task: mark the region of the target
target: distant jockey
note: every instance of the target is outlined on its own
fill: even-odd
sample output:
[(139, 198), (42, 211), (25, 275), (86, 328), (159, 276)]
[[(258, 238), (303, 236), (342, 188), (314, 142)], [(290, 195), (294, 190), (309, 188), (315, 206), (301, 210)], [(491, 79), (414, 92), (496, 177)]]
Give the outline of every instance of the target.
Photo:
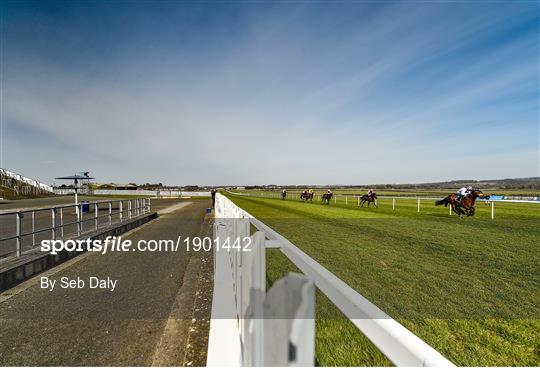
[(468, 196), (473, 190), (472, 186), (466, 186), (468, 187), (463, 187), (459, 189), (456, 193), (457, 196), (456, 199), (459, 202), (464, 198)]

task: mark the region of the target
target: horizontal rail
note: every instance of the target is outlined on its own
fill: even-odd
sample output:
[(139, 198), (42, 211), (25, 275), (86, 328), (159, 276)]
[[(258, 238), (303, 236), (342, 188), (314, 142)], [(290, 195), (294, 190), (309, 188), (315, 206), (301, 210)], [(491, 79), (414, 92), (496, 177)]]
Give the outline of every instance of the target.
[[(12, 216), (15, 220), (15, 227), (12, 233), (0, 238), (0, 258), (14, 253), (19, 257), (23, 252), (23, 248), (32, 248), (36, 246), (36, 235), (50, 231), (52, 240), (64, 237), (64, 229), (69, 226), (76, 226), (76, 231), (71, 235), (79, 235), (110, 225), (120, 223), (133, 218), (150, 212), (151, 206), (150, 198), (125, 198), (127, 199), (107, 200), (102, 200), (82, 203), (25, 209), (14, 210), (0, 213), (0, 218), (3, 222), (1, 227), (5, 228), (6, 216)], [(41, 217), (39, 222), (48, 222), (48, 225), (36, 229), (36, 213), (47, 212), (51, 215), (45, 218)], [(75, 220), (67, 219), (69, 221), (64, 221), (65, 209), (74, 207), (75, 213)], [(15, 240), (15, 250), (7, 250), (1, 247), (5, 242)], [(31, 246), (23, 247), (23, 240), (32, 235)], [(26, 214), (32, 214), (29, 218), (30, 224), (23, 220)], [(31, 225), (31, 231), (27, 231), (23, 230), (23, 223), (28, 227)], [(92, 205), (94, 208), (93, 215), (84, 216), (84, 213), (90, 213)], [(94, 223), (85, 230), (88, 222)], [(83, 212), (83, 209), (88, 205), (88, 211)], [(106, 208), (100, 208), (100, 205), (107, 205)], [(113, 204), (119, 207), (114, 206), (117, 211), (113, 211)], [(107, 217), (109, 221), (102, 221)]]
[(73, 207), (74, 208), (78, 206), (82, 206), (84, 204), (94, 205), (95, 204), (106, 204), (111, 203), (111, 204), (130, 201), (131, 200), (142, 199), (144, 198), (122, 198), (124, 199), (105, 200), (101, 200), (93, 201), (85, 203), (71, 204), (58, 205), (46, 207), (27, 208), (14, 210), (7, 210), (0, 212), (0, 216), (3, 215), (11, 215), (17, 213), (25, 213), (34, 212), (45, 211), (53, 209), (69, 208)]

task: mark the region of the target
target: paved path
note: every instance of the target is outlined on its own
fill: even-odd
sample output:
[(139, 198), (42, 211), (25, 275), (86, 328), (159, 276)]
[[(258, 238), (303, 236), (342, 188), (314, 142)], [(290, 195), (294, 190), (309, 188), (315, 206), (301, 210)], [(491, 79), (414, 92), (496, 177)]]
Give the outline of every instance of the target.
[[(43, 274), (39, 275), (0, 295), (0, 365), (127, 365), (132, 366), (161, 365), (183, 365), (193, 356), (200, 360), (194, 364), (204, 364), (204, 338), (197, 337), (201, 351), (188, 351), (187, 347), (193, 325), (192, 320), (195, 314), (205, 309), (198, 304), (209, 296), (211, 291), (201, 279), (212, 268), (207, 254), (187, 252), (183, 246), (176, 252), (138, 252), (111, 253), (103, 255), (86, 253)], [(210, 227), (205, 220), (204, 210), (210, 204), (205, 200), (196, 200), (143, 226), (123, 238), (135, 241), (142, 239), (176, 239), (179, 235), (183, 237), (205, 235)], [(58, 286), (62, 277), (68, 277), (73, 280), (79, 278), (86, 282), (93, 276), (102, 279), (109, 277), (117, 281), (114, 291), (86, 288), (78, 289), (63, 289)], [(48, 275), (58, 283), (53, 292), (40, 288), (39, 277)], [(194, 298), (198, 291), (202, 300)]]

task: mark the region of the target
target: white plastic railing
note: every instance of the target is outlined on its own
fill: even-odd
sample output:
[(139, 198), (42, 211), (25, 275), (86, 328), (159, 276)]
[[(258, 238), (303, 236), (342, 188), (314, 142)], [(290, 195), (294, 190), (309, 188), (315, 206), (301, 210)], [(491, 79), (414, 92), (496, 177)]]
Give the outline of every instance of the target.
[[(266, 251), (269, 241), (261, 230), (250, 235), (250, 218), (246, 217), (240, 208), (218, 198), (216, 204), (216, 220), (214, 226), (214, 290), (208, 348), (207, 366), (313, 366), (314, 359), (315, 324), (314, 320), (315, 288), (313, 282), (304, 275), (291, 273), (275, 282), (267, 293), (266, 288)], [(242, 243), (241, 249), (228, 248), (224, 245), (237, 239)], [(250, 248), (247, 252), (245, 246)]]
[[(438, 352), (361, 295), (277, 232), (236, 205), (224, 195), (216, 194), (216, 218), (242, 218), (249, 219), (249, 223), (264, 233), (269, 241), (267, 247), (277, 247), (288, 258), (307, 276), (314, 281), (319, 290), (329, 298), (333, 304), (347, 316), (356, 327), (378, 347), (383, 354), (397, 366), (429, 366), (446, 367), (454, 365)], [(219, 271), (226, 274), (234, 274), (235, 263), (231, 264), (232, 271)], [(209, 349), (209, 356), (213, 355)]]

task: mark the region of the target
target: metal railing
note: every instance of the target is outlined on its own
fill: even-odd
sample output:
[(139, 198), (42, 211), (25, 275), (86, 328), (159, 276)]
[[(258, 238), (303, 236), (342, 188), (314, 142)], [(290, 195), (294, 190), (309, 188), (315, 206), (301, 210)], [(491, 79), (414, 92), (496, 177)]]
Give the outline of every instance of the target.
[[(236, 205), (224, 195), (216, 194), (216, 225), (218, 229), (214, 236), (226, 235), (234, 239), (241, 238), (249, 234), (249, 227), (253, 226), (260, 231), (252, 236), (262, 233), (266, 248), (279, 248), (284, 255), (313, 282), (318, 289), (392, 362), (398, 366), (430, 366), (445, 367), (454, 365), (438, 352), (376, 306), (277, 232)], [(284, 342), (277, 339), (269, 339), (272, 335), (257, 330), (265, 327), (245, 320), (245, 310), (238, 306), (253, 304), (251, 298), (252, 294), (241, 288), (242, 282), (238, 277), (248, 277), (252, 269), (247, 268), (238, 254), (243, 252), (230, 253), (222, 251), (215, 260), (214, 291), (213, 307), (234, 309), (238, 323), (232, 318), (228, 323), (216, 317), (216, 309), (212, 309), (208, 357), (210, 362), (235, 363), (242, 365), (264, 365), (267, 361), (264, 357), (267, 350), (257, 351), (257, 335), (264, 336), (264, 349)], [(299, 361), (274, 361), (272, 365), (313, 365), (313, 356), (309, 361), (303, 348), (309, 354), (313, 354), (312, 341), (314, 326), (304, 324), (302, 328), (303, 334), (292, 334), (296, 343), (294, 356), (305, 357)], [(258, 263), (260, 272), (265, 272), (264, 252), (259, 252)], [(248, 219), (247, 223), (228, 222), (224, 219)], [(295, 315), (287, 318), (293, 322), (299, 322)], [(223, 261), (224, 254), (229, 255), (229, 260)], [(310, 334), (305, 331), (308, 327), (313, 329)], [(227, 276), (230, 280), (232, 274), (232, 280), (225, 282)], [(263, 358), (256, 359), (262, 354)], [(245, 328), (248, 323), (249, 330)]]
[(151, 207), (150, 198), (138, 198), (134, 199), (108, 200), (88, 202), (50, 207), (26, 209), (6, 212), (0, 212), (0, 259), (11, 256), (19, 256), (36, 248), (41, 240), (55, 240), (67, 237), (80, 236), (85, 233), (116, 224), (150, 212)]

